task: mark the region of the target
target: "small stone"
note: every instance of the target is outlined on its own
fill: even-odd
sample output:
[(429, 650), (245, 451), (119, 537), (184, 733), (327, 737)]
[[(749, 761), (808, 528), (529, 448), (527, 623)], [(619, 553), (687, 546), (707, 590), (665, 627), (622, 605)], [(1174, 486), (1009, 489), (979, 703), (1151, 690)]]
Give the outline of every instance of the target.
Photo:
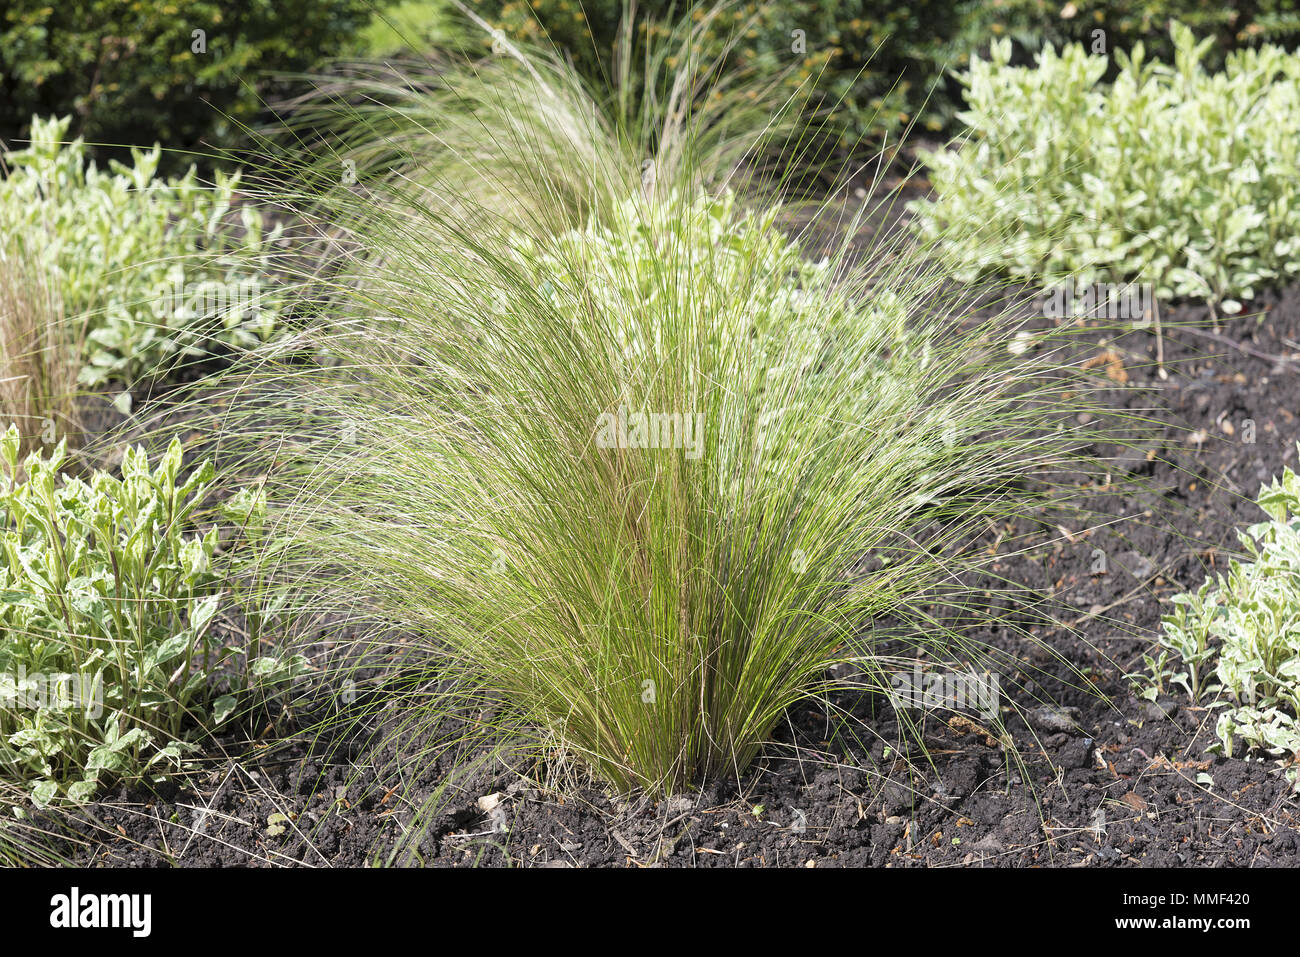
[(1143, 581), (1149, 577), (1155, 568), (1149, 559), (1135, 551), (1126, 551), (1115, 556), (1115, 562), (1136, 580)]
[(915, 801), (915, 796), (909, 788), (896, 782), (891, 781), (884, 786), (882, 797), (882, 803), (887, 815), (912, 807)]
[(506, 814), (506, 808), (502, 805), (503, 797), (501, 792), (494, 793), (482, 796), (477, 801), (477, 806), (487, 817), (493, 831), (500, 833), (508, 829)]
[(1152, 720), (1158, 720), (1171, 718), (1178, 712), (1178, 704), (1170, 699), (1163, 699), (1158, 701), (1146, 701), (1143, 706), (1143, 713), (1146, 718)]
[(684, 795), (679, 795), (668, 799), (663, 805), (663, 809), (669, 814), (679, 814), (688, 812), (694, 809), (695, 803), (691, 798)]
[(1030, 724), (1042, 731), (1072, 734), (1082, 733), (1083, 730), (1078, 723), (1079, 709), (1075, 707), (1058, 708), (1050, 706), (1046, 706), (1033, 710), (1028, 716)]
[(1056, 755), (1056, 761), (1059, 767), (1066, 769), (1074, 769), (1087, 767), (1090, 763), (1094, 741), (1090, 738), (1075, 738), (1060, 748)]

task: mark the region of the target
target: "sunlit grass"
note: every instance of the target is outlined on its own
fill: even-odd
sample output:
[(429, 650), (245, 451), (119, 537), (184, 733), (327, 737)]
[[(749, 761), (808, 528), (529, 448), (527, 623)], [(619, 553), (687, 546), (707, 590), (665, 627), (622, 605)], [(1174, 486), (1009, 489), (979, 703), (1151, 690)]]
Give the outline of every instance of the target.
[[(780, 179), (761, 190), (750, 174), (777, 136), (786, 155), (801, 150), (778, 103), (747, 115), (713, 107), (707, 67), (685, 67), (666, 99), (645, 101), (634, 119), (593, 98), (562, 62), (515, 48), (505, 62), (441, 74), (437, 88), (393, 105), (329, 106), (355, 126), (333, 155), (287, 158), (298, 179), (280, 199), (309, 213), (335, 241), (334, 275), (303, 277), (321, 319), (244, 375), (248, 406), (223, 420), (227, 450), (243, 447), (266, 478), (277, 526), (264, 571), (292, 607), (348, 636), (328, 681), (345, 685), (349, 667), (381, 661), (394, 677), (377, 700), (418, 755), (459, 705), (492, 730), (528, 730), (618, 788), (672, 792), (746, 769), (791, 704), (830, 689), (829, 667), (846, 661), (866, 670), (868, 686), (888, 689), (888, 660), (867, 639), (874, 621), (902, 622), (914, 643), (961, 648), (961, 636), (928, 615), (937, 595), (988, 558), (975, 544), (992, 519), (1020, 514), (1054, 495), (1036, 490), (1091, 435), (1077, 424), (1088, 386), (1041, 332), (1034, 358), (1007, 350), (1021, 324), (1010, 304), (983, 310), (895, 233), (864, 254), (842, 242), (816, 264), (781, 226)], [(872, 210), (864, 203), (839, 224), (848, 237)]]

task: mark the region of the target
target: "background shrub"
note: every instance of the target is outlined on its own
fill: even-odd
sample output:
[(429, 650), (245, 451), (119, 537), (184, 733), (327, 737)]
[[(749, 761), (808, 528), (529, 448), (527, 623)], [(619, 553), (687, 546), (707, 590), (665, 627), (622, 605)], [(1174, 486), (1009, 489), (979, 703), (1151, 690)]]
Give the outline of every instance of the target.
[(217, 173), (215, 187), (201, 186), (193, 169), (178, 179), (155, 177), (161, 151), (133, 151), (133, 166), (110, 161), (110, 172), (87, 160), (81, 139), (63, 145), (71, 121), (34, 119), (31, 148), (6, 154), (9, 175), (0, 181), (0, 229), (24, 236), (30, 254), (47, 273), (43, 281), (56, 287), (66, 314), (81, 317), (83, 350), (79, 380), (84, 386), (128, 385), (168, 371), (176, 362), (202, 357), (223, 347), (253, 346), (271, 335), (280, 311), (265, 270), (281, 229), (265, 229), (261, 211), (247, 204), (231, 211), (239, 176)]
[[(0, 83), (6, 94), (0, 101), (0, 139), (26, 135), (32, 114), (74, 116), (73, 132), (89, 142), (146, 146), (160, 141), (172, 150), (195, 149), (203, 141), (216, 148), (238, 143), (238, 129), (222, 117), (223, 111), (243, 123), (255, 118), (260, 98), (271, 90), (270, 72), (304, 70), (342, 51), (344, 43), (370, 17), (371, 5), (361, 0), (243, 0), (236, 4), (207, 0), (174, 0), (167, 4), (126, 0), (8, 0), (0, 17)], [(195, 52), (194, 30), (205, 30), (207, 52)], [(188, 161), (179, 158), (166, 164), (169, 170)]]
[(370, 21), (357, 37), (357, 52), (364, 57), (384, 57), (411, 52), (423, 53), (436, 48), (455, 48), (465, 43), (465, 26), (448, 0), (402, 0), (377, 8), (371, 15)]
[[(961, 30), (960, 4), (949, 0), (922, 0), (907, 4), (857, 0), (743, 0), (710, 10), (687, 3), (652, 2), (635, 4), (638, 43), (670, 34), (675, 15), (709, 23), (701, 34), (700, 53), (707, 61), (727, 53), (727, 67), (746, 73), (774, 75), (788, 70), (787, 87), (792, 94), (803, 82), (811, 107), (837, 106), (836, 128), (846, 145), (865, 134), (904, 127), (923, 106), (933, 80), (943, 80), (943, 64), (937, 60)], [(472, 0), (472, 7), (512, 37), (536, 41), (544, 35), (570, 52), (578, 69), (591, 79), (613, 76), (617, 34), (623, 10), (622, 0), (597, 0), (591, 4), (574, 0)], [(941, 127), (946, 103), (940, 96), (925, 121), (934, 129)]]
[[(1230, 9), (1212, 0), (1099, 0), (1065, 4), (1041, 0), (925, 0), (905, 5), (868, 0), (770, 0), (732, 0), (715, 10), (686, 2), (601, 0), (466, 0), (468, 7), (515, 41), (536, 42), (548, 38), (568, 55), (583, 76), (603, 87), (615, 71), (620, 25), (628, 8), (636, 18), (633, 74), (639, 74), (646, 41), (672, 32), (674, 18), (705, 24), (700, 51), (707, 61), (722, 54), (735, 39), (726, 61), (731, 70), (773, 76), (786, 72), (787, 94), (804, 82), (810, 105), (838, 108), (833, 130), (844, 144), (901, 130), (914, 120), (926, 131), (948, 130), (962, 102), (961, 87), (947, 72), (968, 66), (973, 55), (987, 55), (994, 39), (1013, 42), (1012, 63), (1029, 63), (1030, 53), (1071, 42), (1093, 43), (1095, 29), (1104, 30), (1107, 53), (1142, 40), (1153, 59), (1172, 59), (1169, 24), (1175, 20), (1216, 41), (1206, 52), (1206, 68), (1219, 69), (1230, 51), (1271, 41), (1291, 46), (1300, 40), (1300, 0), (1270, 0)], [(402, 0), (375, 8), (350, 51), (362, 56), (423, 55), (435, 48), (485, 53), (493, 40), (465, 17), (451, 0)]]
[(1076, 45), (1039, 54), (1036, 67), (1012, 67), (1010, 41), (996, 42), (990, 60), (976, 59), (963, 77), (969, 108), (960, 115), (971, 129), (961, 148), (928, 154), (935, 200), (915, 203), (923, 233), (944, 241), (943, 250), (966, 279), (992, 274), (1048, 283), (1153, 282), (1157, 296), (1207, 299), (1231, 314), (1265, 284), (1283, 282), (1300, 272), (1300, 58), (1273, 45), (1229, 54), (1222, 74), (1206, 73), (1202, 61), (1213, 40), (1196, 41), (1188, 27), (1174, 25), (1175, 61), (1170, 66), (1147, 60), (1140, 43), (1130, 56), (1116, 54), (1122, 69), (1112, 85), (1101, 82), (1110, 62)]
[[(719, 55), (732, 35), (738, 40), (728, 59), (732, 68), (772, 74), (791, 66), (790, 89), (807, 79), (814, 81), (809, 97), (818, 106), (839, 105), (838, 129), (843, 142), (902, 128), (915, 118), (923, 130), (945, 130), (962, 104), (962, 90), (945, 72), (967, 66), (974, 55), (987, 55), (992, 41), (1006, 38), (1014, 43), (1013, 62), (1024, 62), (1030, 53), (1071, 42), (1093, 43), (1095, 29), (1105, 31), (1107, 53), (1143, 42), (1153, 58), (1172, 59), (1169, 25), (1176, 20), (1216, 40), (1206, 52), (1206, 67), (1219, 69), (1230, 51), (1271, 41), (1293, 47), (1300, 38), (1300, 0), (1264, 0), (1255, 4), (1227, 6), (1214, 0), (1084, 0), (1067, 3), (1045, 0), (931, 0), (902, 4), (865, 0), (739, 0), (720, 9), (705, 34), (704, 54)], [(471, 0), (472, 7), (511, 36), (535, 41), (545, 35), (570, 53), (579, 69), (590, 78), (611, 75), (623, 0)], [(688, 4), (652, 0), (635, 5), (639, 34), (664, 33), (673, 14), (703, 17)], [(805, 52), (795, 53), (794, 30), (804, 30)], [(480, 49), (490, 41), (477, 37)]]
[(964, 66), (972, 51), (986, 50), (991, 39), (1007, 37), (1024, 51), (1036, 52), (1045, 47), (1077, 42), (1090, 46), (1098, 29), (1105, 31), (1106, 50), (1129, 49), (1137, 42), (1143, 42), (1152, 58), (1168, 60), (1174, 55), (1169, 30), (1171, 22), (1182, 22), (1200, 36), (1212, 36), (1215, 42), (1206, 52), (1206, 65), (1212, 69), (1221, 67), (1227, 54), (1232, 50), (1272, 42), (1293, 48), (1300, 37), (1300, 2), (1296, 0), (1262, 0), (1250, 3), (1227, 4), (1210, 0), (993, 0), (963, 3), (963, 25), (958, 47), (952, 50), (954, 61)]

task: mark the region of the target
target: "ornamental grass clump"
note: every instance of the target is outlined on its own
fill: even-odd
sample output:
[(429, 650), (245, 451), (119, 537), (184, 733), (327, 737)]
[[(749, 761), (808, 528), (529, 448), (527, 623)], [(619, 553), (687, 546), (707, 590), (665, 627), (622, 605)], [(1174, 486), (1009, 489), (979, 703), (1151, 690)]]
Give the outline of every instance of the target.
[[(338, 274), (306, 277), (321, 319), (243, 371), (222, 448), (267, 474), (268, 517), (275, 546), (260, 570), (290, 608), (334, 625), (342, 663), (329, 678), (344, 702), (364, 682), (369, 722), (382, 720), (408, 774), (456, 714), (570, 757), (616, 788), (670, 793), (745, 771), (790, 706), (829, 689), (828, 667), (851, 661), (879, 688), (889, 688), (873, 625), (889, 618), (914, 643), (961, 644), (928, 610), (935, 597), (988, 555), (974, 544), (990, 523), (1041, 500), (1033, 489), (1083, 441), (1077, 413), (1080, 376), (1056, 361), (1050, 332), (1030, 357), (1006, 350), (1019, 325), (1006, 307), (983, 312), (895, 237), (857, 254), (843, 241), (816, 257), (784, 226), (788, 211), (739, 172), (782, 124), (779, 108), (720, 140), (691, 109), (710, 89), (661, 100), (646, 122), (604, 112), (559, 62), (515, 49), (512, 62), (442, 75), (436, 111), (355, 118), (377, 138), (352, 137), (337, 156), (308, 158), (288, 200), (308, 207), (337, 239)], [(384, 163), (355, 162), (358, 180), (340, 183), (341, 159), (383, 156)], [(849, 212), (848, 237), (868, 212)]]
[(48, 274), (26, 230), (15, 230), (0, 238), (0, 427), (15, 426), (22, 438), (22, 452), (30, 452), (40, 444), (52, 446), (60, 439), (77, 440), (81, 418), (79, 378), (85, 333), (84, 323), (65, 312), (61, 291)]

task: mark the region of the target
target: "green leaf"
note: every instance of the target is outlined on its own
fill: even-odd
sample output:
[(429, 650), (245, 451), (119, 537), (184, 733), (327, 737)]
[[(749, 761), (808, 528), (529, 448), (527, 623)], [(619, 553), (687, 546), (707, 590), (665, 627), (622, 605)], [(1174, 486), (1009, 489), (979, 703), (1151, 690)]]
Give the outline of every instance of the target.
[(193, 645), (195, 640), (194, 634), (191, 629), (187, 629), (165, 640), (149, 653), (147, 660), (151, 666), (160, 666), (170, 662), (186, 653)]
[(235, 710), (238, 705), (238, 698), (234, 695), (225, 695), (216, 699), (213, 703), (213, 720), (214, 726), (220, 726), (228, 719)]
[(58, 788), (56, 782), (47, 779), (36, 782), (32, 790), (31, 798), (34, 805), (38, 808), (46, 808), (55, 800), (58, 794)]
[(67, 795), (70, 800), (77, 803), (86, 803), (92, 800), (98, 789), (98, 782), (93, 778), (88, 778), (73, 783), (68, 787)]
[(220, 595), (212, 595), (198, 603), (190, 612), (190, 631), (195, 634), (202, 634), (213, 619), (219, 607)]

